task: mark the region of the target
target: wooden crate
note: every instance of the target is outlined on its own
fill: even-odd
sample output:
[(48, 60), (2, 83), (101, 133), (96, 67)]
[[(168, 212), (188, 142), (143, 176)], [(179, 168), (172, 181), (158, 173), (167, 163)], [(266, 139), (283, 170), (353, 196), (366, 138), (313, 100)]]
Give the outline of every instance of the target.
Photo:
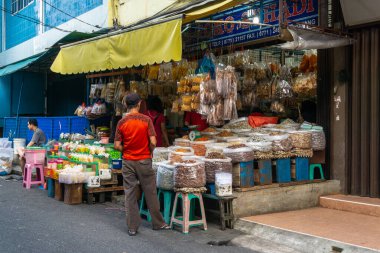
[(101, 186), (100, 187), (92, 188), (86, 188), (85, 190), (85, 194), (86, 200), (88, 204), (93, 204), (95, 199), (96, 200), (100, 203), (101, 203), (105, 202), (106, 198), (106, 194), (110, 194), (111, 196), (111, 200), (120, 192), (124, 191), (124, 186), (122, 185), (122, 181), (119, 181), (118, 177), (122, 177), (122, 171), (120, 170), (113, 169), (112, 171), (111, 169), (112, 177), (110, 180), (101, 180), (100, 184)]
[(71, 205), (76, 204), (80, 204), (82, 203), (83, 189), (83, 184), (64, 184), (65, 191), (64, 196), (64, 203), (67, 204)]
[(58, 180), (54, 180), (55, 187), (54, 185), (55, 193), (55, 199), (59, 201), (63, 201), (64, 199), (64, 185), (60, 183), (59, 182)]
[(233, 187), (245, 188), (254, 186), (254, 180), (253, 165), (253, 161), (249, 161), (251, 162), (242, 162), (233, 164)]

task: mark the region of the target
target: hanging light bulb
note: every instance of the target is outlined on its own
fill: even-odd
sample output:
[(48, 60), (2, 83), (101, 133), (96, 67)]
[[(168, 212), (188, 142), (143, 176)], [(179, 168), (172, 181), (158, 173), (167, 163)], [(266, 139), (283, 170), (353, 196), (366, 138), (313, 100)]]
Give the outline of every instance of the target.
[(260, 22), (260, 20), (258, 16), (254, 16), (252, 20), (253, 23), (255, 24), (259, 24)]

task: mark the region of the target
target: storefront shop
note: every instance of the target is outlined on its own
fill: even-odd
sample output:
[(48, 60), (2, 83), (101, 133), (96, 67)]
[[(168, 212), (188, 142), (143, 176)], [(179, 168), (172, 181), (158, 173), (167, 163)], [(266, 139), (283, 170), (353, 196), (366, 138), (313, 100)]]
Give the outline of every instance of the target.
[[(323, 126), (316, 124), (324, 121), (318, 112), (320, 97), (327, 91), (318, 86), (323, 77), (318, 72), (318, 49), (327, 47), (315, 40), (305, 40), (303, 31), (312, 32), (316, 38), (323, 35), (314, 29), (314, 25), (318, 25), (319, 13), (318, 0), (303, 1), (259, 1), (239, 2), (232, 6), (230, 1), (166, 13), (160, 18), (151, 18), (149, 23), (128, 28), (124, 31), (64, 46), (51, 67), (51, 71), (63, 74), (87, 74), (88, 92), (88, 106), (79, 106), (76, 112), (77, 116), (87, 117), (94, 125), (93, 133), (86, 135), (62, 135), (60, 145), (50, 155), (50, 175), (63, 184), (86, 182), (84, 174), (78, 179), (78, 173), (91, 172), (92, 179), (112, 178), (112, 173), (106, 172), (109, 167), (120, 168), (120, 154), (113, 153), (111, 145), (114, 127), (125, 111), (122, 98), (129, 92), (136, 92), (145, 100), (152, 96), (160, 97), (163, 105), (170, 146), (157, 148), (153, 155), (153, 168), (157, 172), (157, 187), (170, 192), (179, 188), (207, 190), (210, 195), (222, 197), (235, 195), (233, 210), (237, 217), (259, 213), (294, 209), (313, 205), (320, 195), (339, 191), (339, 183), (329, 180), (330, 166), (325, 159), (329, 133)], [(327, 36), (332, 46), (346, 45), (347, 41), (335, 42), (343, 38), (324, 31), (323, 36)], [(60, 160), (87, 164), (86, 170), (73, 166), (65, 168)], [(204, 127), (191, 123), (192, 117), (197, 117), (205, 123)], [(277, 204), (263, 206), (270, 194)], [(103, 187), (92, 181), (90, 194), (95, 193), (94, 186)], [(97, 156), (101, 156), (95, 168), (91, 166)], [(98, 150), (99, 140), (104, 149)], [(301, 196), (293, 199), (289, 194)]]

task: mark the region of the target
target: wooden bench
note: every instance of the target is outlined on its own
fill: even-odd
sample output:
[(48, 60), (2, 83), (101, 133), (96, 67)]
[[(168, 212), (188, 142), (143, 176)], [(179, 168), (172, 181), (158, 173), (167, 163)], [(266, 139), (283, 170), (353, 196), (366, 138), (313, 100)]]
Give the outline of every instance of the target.
[(206, 213), (208, 212), (219, 216), (220, 220), (221, 227), (221, 231), (226, 229), (226, 227), (232, 229), (234, 228), (234, 222), (233, 205), (233, 201), (236, 197), (232, 196), (220, 197), (215, 195), (209, 194), (202, 194), (203, 198), (213, 200), (218, 202), (219, 210), (210, 209), (206, 209)]

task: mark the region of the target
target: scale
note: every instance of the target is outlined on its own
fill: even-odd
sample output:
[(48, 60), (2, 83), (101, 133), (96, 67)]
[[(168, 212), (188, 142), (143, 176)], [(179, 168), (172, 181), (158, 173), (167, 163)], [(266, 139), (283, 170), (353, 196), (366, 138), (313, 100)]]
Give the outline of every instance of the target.
[(201, 133), (197, 130), (196, 130), (198, 126), (196, 125), (191, 125), (193, 126), (188, 126), (189, 130), (191, 130), (189, 134), (189, 138), (192, 142), (193, 141), (196, 139), (201, 137)]

